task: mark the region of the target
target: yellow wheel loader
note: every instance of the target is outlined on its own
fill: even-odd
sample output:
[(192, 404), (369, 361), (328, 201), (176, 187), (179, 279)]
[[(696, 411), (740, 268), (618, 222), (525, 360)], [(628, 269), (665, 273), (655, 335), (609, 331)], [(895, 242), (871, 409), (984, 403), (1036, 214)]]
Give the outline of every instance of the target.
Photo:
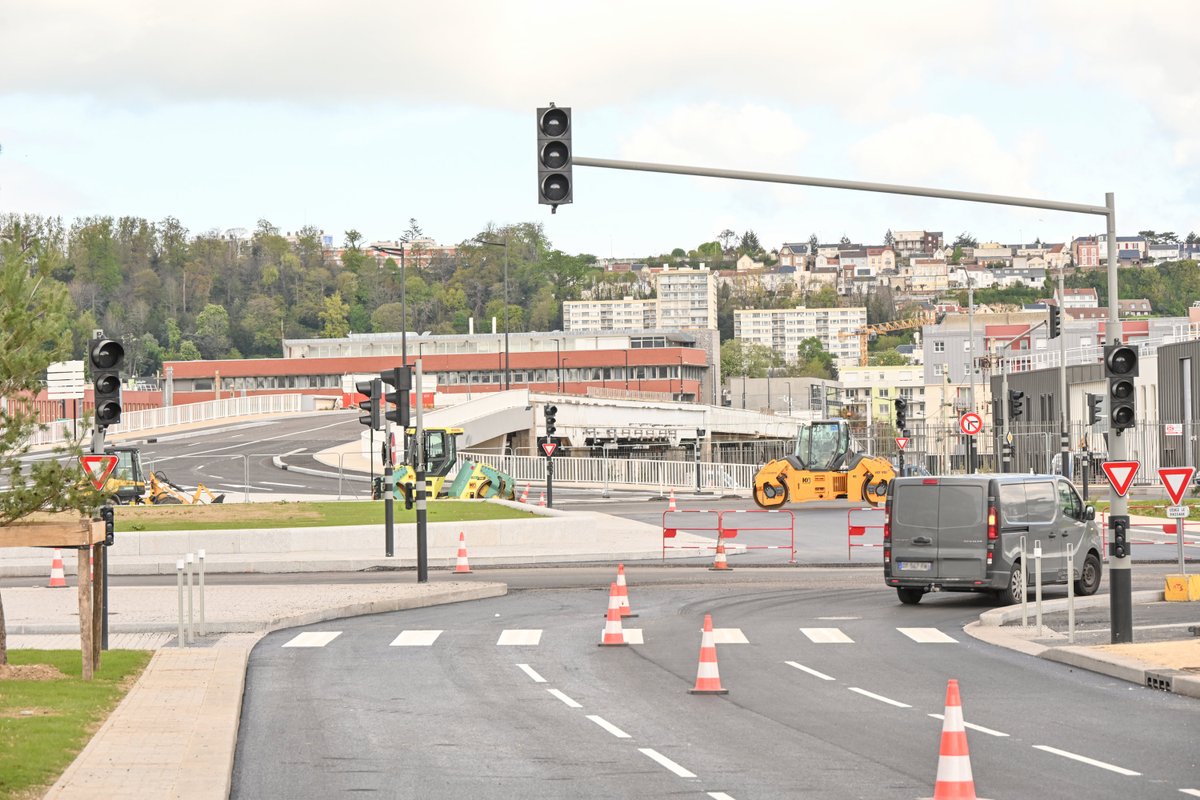
[(117, 463), (103, 490), (114, 504), (142, 505), (223, 503), (225, 494), (215, 494), (201, 483), (192, 493), (173, 483), (160, 471), (146, 474), (143, 468), (140, 452), (136, 447), (125, 445), (116, 445), (105, 448), (105, 454), (117, 456)]
[(825, 420), (804, 424), (798, 433), (794, 454), (768, 463), (759, 469), (754, 479), (753, 498), (757, 505), (765, 509), (781, 508), (786, 502), (799, 503), (817, 500), (847, 499), (865, 502), (873, 506), (885, 501), (888, 487), (895, 476), (895, 470), (890, 461), (856, 452), (846, 420)]

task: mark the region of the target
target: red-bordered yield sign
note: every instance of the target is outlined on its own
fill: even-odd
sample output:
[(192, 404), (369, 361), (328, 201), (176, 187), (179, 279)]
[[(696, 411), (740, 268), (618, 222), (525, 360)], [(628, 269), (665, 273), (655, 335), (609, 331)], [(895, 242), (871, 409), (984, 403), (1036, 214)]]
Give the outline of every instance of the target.
[(960, 430), (963, 434), (972, 435), (977, 435), (982, 430), (983, 424), (981, 416), (974, 412), (967, 412), (960, 417), (959, 424)]
[(1181, 505), (1184, 494), (1193, 477), (1196, 470), (1192, 467), (1179, 467), (1177, 468), (1160, 468), (1158, 472), (1160, 479), (1165, 487), (1173, 505)]
[(1140, 461), (1114, 461), (1102, 463), (1103, 468), (1115, 492), (1120, 496), (1124, 497), (1133, 481), (1134, 477), (1140, 468)]
[(544, 453), (546, 458), (552, 458), (558, 447), (557, 442), (542, 442), (540, 446)]
[(91, 483), (97, 490), (101, 490), (115, 468), (118, 459), (117, 455), (81, 455), (80, 462)]
[(909, 442), (909, 437), (896, 437), (895, 441), (899, 450), (903, 451), (906, 447)]

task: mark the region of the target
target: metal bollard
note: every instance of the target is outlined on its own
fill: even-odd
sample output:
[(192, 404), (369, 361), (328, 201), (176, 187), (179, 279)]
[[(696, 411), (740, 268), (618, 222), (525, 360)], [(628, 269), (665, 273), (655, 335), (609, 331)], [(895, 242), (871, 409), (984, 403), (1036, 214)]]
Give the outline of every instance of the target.
[(1028, 563), (1026, 547), (1027, 543), (1025, 536), (1020, 536), (1020, 560), (1022, 573), (1021, 600), (1021, 628), (1028, 628), (1027, 588), (1028, 584)]
[(205, 601), (205, 549), (199, 549), (197, 553), (198, 561), (199, 597), (199, 635), (204, 636), (206, 632)]
[(1069, 543), (1066, 543), (1067, 582), (1068, 620), (1068, 640), (1069, 644), (1074, 644), (1075, 620), (1075, 612), (1074, 589), (1073, 585), (1074, 579), (1074, 556), (1073, 551)]
[(184, 628), (184, 597), (183, 584), (184, 560), (178, 560), (176, 564), (177, 572), (178, 614), (178, 627), (177, 636), (178, 646), (182, 648), (186, 646), (186, 642)]
[(1043, 633), (1042, 582), (1042, 553), (1041, 542), (1039, 541), (1034, 543), (1035, 584), (1035, 601), (1036, 615), (1037, 635), (1042, 637)]
[(188, 553), (185, 557), (187, 585), (187, 639), (189, 644), (194, 642), (193, 588), (193, 571), (194, 553)]

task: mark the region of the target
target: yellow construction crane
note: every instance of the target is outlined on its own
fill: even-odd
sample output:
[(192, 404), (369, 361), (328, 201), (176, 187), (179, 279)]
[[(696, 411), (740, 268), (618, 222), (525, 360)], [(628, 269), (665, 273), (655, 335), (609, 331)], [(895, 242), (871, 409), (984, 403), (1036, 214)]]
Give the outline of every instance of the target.
[(868, 344), (870, 335), (936, 324), (938, 316), (932, 312), (922, 312), (914, 316), (906, 319), (866, 326), (854, 331), (842, 331), (837, 334), (839, 339), (855, 336), (859, 337), (860, 366), (868, 366)]

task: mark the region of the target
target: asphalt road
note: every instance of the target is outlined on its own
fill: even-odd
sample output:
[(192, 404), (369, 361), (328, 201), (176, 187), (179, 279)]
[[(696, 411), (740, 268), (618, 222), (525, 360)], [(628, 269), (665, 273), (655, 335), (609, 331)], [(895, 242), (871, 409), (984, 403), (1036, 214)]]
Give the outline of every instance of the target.
[[(630, 567), (630, 596), (637, 617), (624, 625), (642, 630), (645, 643), (624, 648), (598, 648), (607, 596), (601, 589), (518, 589), (506, 598), (339, 621), (269, 635), (251, 655), (232, 797), (317, 797), (363, 792), (419, 798), (516, 797), (914, 798), (931, 796), (937, 771), (941, 721), (949, 677), (959, 680), (968, 738), (977, 791), (981, 797), (1174, 798), (1185, 788), (1200, 793), (1200, 709), (1193, 701), (991, 647), (963, 635), (962, 625), (988, 606), (988, 600), (967, 595), (939, 595), (915, 607), (902, 606), (869, 570), (764, 570), (752, 581), (717, 583), (708, 573), (696, 580), (654, 585)], [(703, 614), (712, 614), (717, 629), (738, 629), (748, 642), (717, 644), (724, 696), (693, 696)], [(430, 645), (390, 646), (403, 631), (442, 631)], [(298, 634), (338, 632), (322, 647), (286, 647)], [(500, 645), (503, 631), (541, 631), (537, 644)]]

